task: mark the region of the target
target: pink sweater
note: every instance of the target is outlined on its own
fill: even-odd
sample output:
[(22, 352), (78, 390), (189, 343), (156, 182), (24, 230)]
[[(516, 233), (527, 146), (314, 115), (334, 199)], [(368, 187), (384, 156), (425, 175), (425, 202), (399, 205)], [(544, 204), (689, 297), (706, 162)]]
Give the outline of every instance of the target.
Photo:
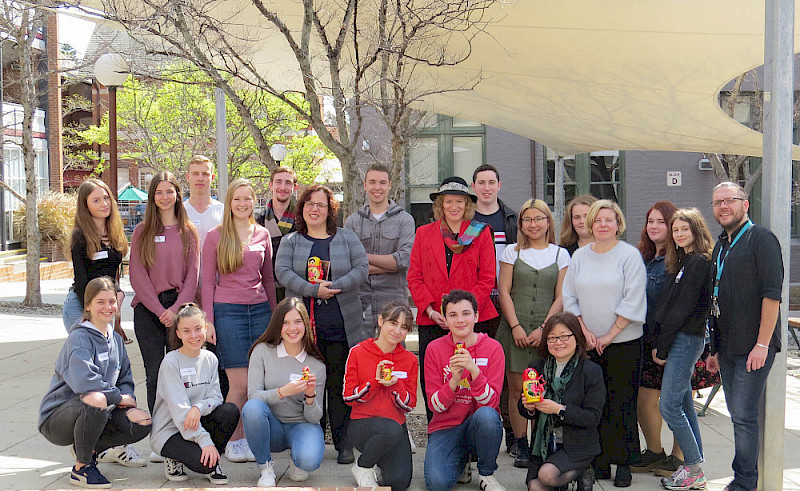
[(177, 313), (178, 307), (185, 303), (194, 301), (197, 290), (199, 275), (199, 245), (193, 241), (190, 247), (188, 257), (184, 257), (183, 244), (177, 226), (166, 227), (163, 234), (155, 236), (156, 249), (154, 263), (150, 270), (146, 269), (140, 259), (139, 252), (141, 241), (141, 234), (144, 224), (140, 223), (134, 230), (131, 244), (130, 259), (130, 279), (135, 295), (132, 301), (132, 306), (142, 303), (149, 311), (159, 316), (166, 310), (159, 301), (158, 294), (175, 288), (179, 293), (176, 303), (169, 307), (173, 313)]
[(220, 236), (220, 226), (208, 231), (203, 248), (201, 300), (208, 322), (214, 323), (213, 302), (252, 305), (268, 301), (273, 311), (277, 303), (272, 263), (272, 246), (269, 232), (263, 227), (256, 225), (256, 229), (248, 243), (243, 246), (243, 265), (233, 273), (219, 274), (217, 267), (217, 248)]
[(499, 412), (499, 403), (505, 369), (505, 358), (501, 344), (485, 334), (479, 333), (476, 344), (467, 348), (480, 371), (479, 376), (473, 381), (469, 372), (464, 370), (462, 379), (456, 391), (451, 390), (448, 383), (452, 377), (449, 366), (449, 361), (455, 350), (452, 335), (448, 334), (431, 342), (427, 348), (425, 356), (424, 374), (426, 383), (426, 395), (433, 413), (433, 417), (428, 426), (428, 433), (457, 426), (462, 423), (480, 407), (490, 406)]

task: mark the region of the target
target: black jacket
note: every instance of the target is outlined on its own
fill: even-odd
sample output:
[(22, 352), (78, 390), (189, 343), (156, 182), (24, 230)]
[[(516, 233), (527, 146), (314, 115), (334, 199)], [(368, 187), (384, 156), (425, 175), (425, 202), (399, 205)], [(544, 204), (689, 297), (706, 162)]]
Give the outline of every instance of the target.
[(506, 240), (506, 244), (513, 244), (517, 242), (517, 215), (515, 211), (503, 203), (502, 200), (498, 199), (498, 204), (504, 217)]
[[(560, 423), (562, 427), (563, 447), (569, 458), (576, 462), (591, 459), (601, 453), (600, 439), (598, 427), (606, 400), (606, 390), (602, 370), (599, 365), (589, 360), (580, 360), (570, 381), (565, 388), (561, 404), (566, 406), (564, 421)], [(540, 412), (530, 414), (520, 400), (518, 404), (519, 412), (523, 417), (534, 420), (534, 426)], [(537, 360), (530, 363), (529, 367), (536, 369), (538, 373), (543, 373), (544, 361)]]
[[(704, 336), (706, 319), (709, 311), (709, 284), (707, 280), (710, 269), (710, 261), (699, 254), (689, 254), (683, 258), (679, 266), (678, 274), (669, 274), (665, 282), (664, 291), (660, 298), (655, 318), (657, 326), (657, 336), (653, 345), (657, 350), (658, 358), (665, 360), (678, 332), (698, 336)], [(650, 352), (643, 355), (650, 357)]]

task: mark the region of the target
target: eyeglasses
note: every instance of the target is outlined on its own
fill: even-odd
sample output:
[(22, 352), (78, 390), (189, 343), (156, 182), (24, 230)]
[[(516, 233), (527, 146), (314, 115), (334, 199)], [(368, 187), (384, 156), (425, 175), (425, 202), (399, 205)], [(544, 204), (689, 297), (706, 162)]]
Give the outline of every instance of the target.
[(568, 342), (570, 338), (574, 336), (574, 334), (569, 333), (571, 334), (566, 334), (559, 336), (547, 336), (546, 340), (548, 344), (554, 344), (559, 340), (564, 343)]
[(540, 217), (532, 218), (526, 217), (521, 219), (521, 223), (524, 225), (528, 225), (532, 223), (533, 221), (536, 225), (540, 225), (544, 222), (548, 220), (548, 218), (546, 217)]
[(719, 200), (712, 200), (711, 204), (713, 208), (718, 208), (723, 203), (727, 206), (731, 206), (737, 201), (746, 201), (746, 198), (736, 197), (730, 197)]
[(315, 209), (315, 208), (320, 210), (329, 208), (327, 203), (318, 203), (312, 202), (308, 201), (310, 202), (306, 202), (306, 206), (307, 206), (311, 209)]

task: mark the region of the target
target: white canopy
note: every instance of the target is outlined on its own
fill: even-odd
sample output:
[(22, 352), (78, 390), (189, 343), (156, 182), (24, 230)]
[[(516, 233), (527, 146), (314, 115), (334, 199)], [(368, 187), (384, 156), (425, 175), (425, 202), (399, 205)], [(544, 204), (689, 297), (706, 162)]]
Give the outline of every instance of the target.
[[(480, 74), (482, 80), (474, 90), (433, 95), (425, 99), (426, 110), (473, 120), (529, 137), (563, 155), (600, 150), (670, 150), (726, 153), (761, 156), (762, 136), (729, 118), (721, 109), (717, 100), (720, 89), (740, 74), (764, 63), (764, 3), (751, 0), (674, 0), (669, 2), (617, 0), (521, 0), (498, 7), (486, 34), (475, 40), (471, 57), (460, 65), (417, 72), (432, 79), (438, 84), (456, 86)], [(212, 8), (223, 18), (235, 22), (254, 50), (249, 56), (277, 87), (298, 87), (297, 65), (283, 38), (247, 0), (219, 2)], [(302, 13), (298, 0), (275, 0), (271, 2), (291, 29), (299, 29)], [(793, 158), (800, 160), (800, 147), (793, 147)], [(89, 0), (88, 4), (100, 8), (102, 0)], [(800, 29), (795, 28), (795, 46), (800, 35)]]

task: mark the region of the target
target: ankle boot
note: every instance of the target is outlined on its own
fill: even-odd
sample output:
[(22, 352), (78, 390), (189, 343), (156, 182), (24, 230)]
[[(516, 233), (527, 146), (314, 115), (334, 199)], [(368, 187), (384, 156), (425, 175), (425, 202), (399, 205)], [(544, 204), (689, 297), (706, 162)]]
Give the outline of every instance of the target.
[(528, 468), (530, 465), (530, 448), (528, 443), (527, 436), (517, 439), (517, 454), (514, 461), (514, 466), (520, 468)]

